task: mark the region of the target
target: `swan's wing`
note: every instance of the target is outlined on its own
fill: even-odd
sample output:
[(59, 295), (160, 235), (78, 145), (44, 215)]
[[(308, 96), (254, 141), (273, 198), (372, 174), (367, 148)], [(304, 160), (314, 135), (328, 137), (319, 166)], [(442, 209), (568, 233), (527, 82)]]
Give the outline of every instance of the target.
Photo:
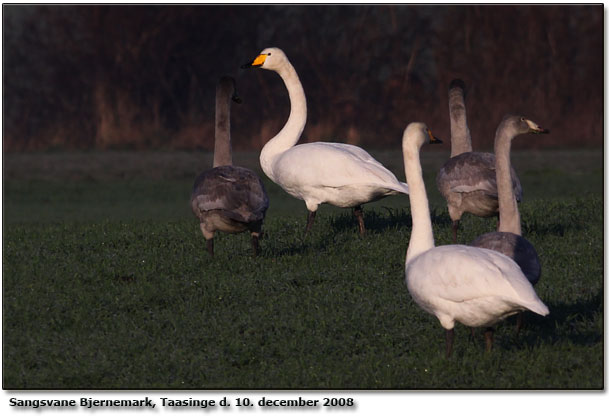
[[(426, 291), (433, 291), (434, 296), (456, 303), (460, 303), (487, 297), (498, 297), (544, 315), (548, 313), (547, 308), (539, 299), (534, 290), (516, 263), (505, 255), (487, 249), (456, 245), (437, 247), (422, 254), (411, 261), (407, 267), (407, 276), (409, 267), (414, 266), (422, 275), (414, 277), (412, 284), (424, 287)], [(424, 263), (415, 266), (415, 261)]]
[(369, 174), (375, 176), (380, 179), (381, 182), (398, 182), (396, 176), (383, 165), (375, 159), (367, 152), (363, 149), (357, 146), (341, 143), (322, 142), (318, 143), (309, 143), (316, 146), (323, 151), (328, 152), (339, 153), (353, 163), (357, 164), (357, 166), (366, 169)]
[(451, 192), (465, 193), (481, 191), (492, 197), (497, 197), (497, 190), (495, 168), (495, 160), (494, 155), (487, 153), (471, 152), (467, 152), (449, 159), (443, 166), (438, 174), (437, 179), (438, 187), (441, 187)]
[(239, 221), (248, 222), (262, 220), (269, 205), (269, 201), (263, 184), (258, 176), (249, 169), (232, 166), (222, 166), (203, 172), (196, 178), (191, 196), (191, 203), (193, 208), (202, 212), (214, 210), (221, 210), (229, 217)]
[[(492, 153), (474, 152), (466, 152), (451, 158), (445, 163), (438, 174), (436, 179), (439, 190), (444, 189), (449, 192), (466, 193), (480, 191), (492, 198), (498, 198), (495, 164), (495, 157)], [(522, 198), (522, 188), (519, 179), (512, 167), (511, 172), (514, 193), (517, 201), (520, 202)]]
[(343, 152), (347, 152), (361, 161), (361, 162), (368, 163), (384, 168), (384, 166), (370, 155), (369, 153), (360, 147), (344, 143), (322, 142), (317, 143), (310, 143), (312, 144), (336, 149)]
[[(479, 249), (486, 252), (491, 262), (502, 272), (503, 278), (507, 280), (509, 284), (516, 296), (515, 298), (519, 304), (534, 312), (544, 316), (548, 314), (549, 310), (545, 304), (540, 300), (531, 284), (515, 261), (502, 254), (486, 249)], [(513, 268), (516, 263), (517, 269)]]
[(370, 186), (376, 186), (396, 190), (397, 192), (408, 193), (408, 185), (397, 180), (396, 176), (360, 147), (338, 143), (315, 142), (295, 146), (283, 153), (278, 159), (275, 174), (279, 173), (285, 180), (293, 181), (303, 184), (314, 184), (337, 188), (353, 185)]

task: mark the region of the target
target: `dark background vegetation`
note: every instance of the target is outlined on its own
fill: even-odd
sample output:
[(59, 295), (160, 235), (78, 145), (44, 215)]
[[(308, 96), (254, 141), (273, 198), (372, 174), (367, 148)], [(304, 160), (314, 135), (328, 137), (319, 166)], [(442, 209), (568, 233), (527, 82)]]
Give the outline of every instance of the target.
[(244, 71), (237, 68), (269, 45), (283, 48), (299, 74), (308, 98), (309, 120), (302, 140), (327, 139), (355, 143), (374, 148), (398, 147), (404, 125), (413, 120), (425, 121), (441, 137), (449, 137), (446, 85), (456, 76), (468, 84), (467, 107), (475, 148), (491, 149), (494, 130), (505, 113), (518, 111), (552, 130), (551, 136), (517, 143), (517, 147), (601, 147), (603, 142), (603, 6), (446, 6), (412, 6), (408, 5), (364, 6), (208, 6), (87, 6), (3, 5), (3, 150), (12, 151), (55, 149), (212, 149), (215, 83), (224, 73), (235, 76), (244, 104), (233, 107), (233, 138), (235, 148), (257, 150), (281, 127), (289, 114), (287, 91), (277, 75), (264, 71)]

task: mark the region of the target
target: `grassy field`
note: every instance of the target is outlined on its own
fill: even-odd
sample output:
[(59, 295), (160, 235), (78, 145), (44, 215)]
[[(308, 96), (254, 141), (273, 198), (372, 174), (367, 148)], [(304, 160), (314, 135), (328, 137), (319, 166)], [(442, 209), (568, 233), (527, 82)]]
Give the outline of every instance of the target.
[[(543, 270), (536, 291), (552, 312), (545, 319), (528, 313), (525, 327), (515, 339), (513, 318), (498, 325), (493, 353), (485, 354), (482, 332), (470, 340), (468, 328), (457, 325), (454, 356), (447, 360), (444, 355), (444, 332), (436, 318), (425, 313), (412, 301), (404, 283), (404, 259), (412, 225), (407, 196), (397, 196), (364, 206), (369, 235), (360, 239), (351, 211), (322, 206), (312, 234), (303, 238), (306, 210), (303, 202), (293, 199), (263, 176), (271, 201), (259, 258), (252, 258), (248, 235), (219, 235), (216, 239), (216, 256), (211, 260), (187, 200), (196, 172), (212, 164), (209, 153), (84, 153), (4, 154), (3, 166), (3, 389), (152, 389), (257, 389), (600, 389), (604, 388), (603, 197), (603, 153), (599, 151), (514, 152), (512, 159), (523, 184), (525, 201), (520, 205), (524, 234), (538, 250)], [(431, 204), (436, 245), (451, 243), (450, 219), (433, 181), (447, 154), (424, 152), (422, 160)], [(496, 227), (496, 221), (465, 216), (459, 239), (463, 244)], [(372, 152), (401, 178), (405, 177), (400, 153)], [(260, 170), (255, 153), (236, 154), (234, 163)]]

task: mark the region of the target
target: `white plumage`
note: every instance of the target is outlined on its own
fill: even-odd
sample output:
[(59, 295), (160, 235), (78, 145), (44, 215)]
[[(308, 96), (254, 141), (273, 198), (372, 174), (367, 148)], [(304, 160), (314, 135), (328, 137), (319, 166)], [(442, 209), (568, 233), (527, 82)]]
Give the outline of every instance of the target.
[(307, 115), (306, 99), (302, 85), (295, 70), (283, 52), (277, 48), (266, 48), (253, 61), (243, 67), (259, 67), (277, 72), (285, 83), (289, 95), (291, 106), (290, 116), (282, 130), (265, 145), (261, 152), (260, 158), (261, 166), (266, 175), (291, 195), (299, 199), (304, 200), (309, 211), (308, 231), (312, 225), (315, 214), (320, 204), (327, 203), (340, 207), (351, 207), (358, 218), (361, 235), (365, 232), (361, 208), (362, 204), (400, 193), (408, 194), (408, 185), (399, 181), (394, 175), (364, 150), (356, 146), (339, 143), (318, 142), (296, 145), (305, 126)]
[(407, 287), (413, 298), (423, 309), (437, 317), (445, 329), (452, 329), (456, 321), (470, 327), (487, 327), (525, 308), (544, 316), (549, 312), (546, 306), (540, 301), (532, 287), (513, 260), (493, 250), (460, 245), (448, 245), (434, 248), (418, 256), (407, 264), (406, 273)]
[[(410, 201), (413, 226), (406, 259), (405, 273), (407, 287), (412, 297), (421, 308), (436, 316), (447, 332), (447, 355), (451, 355), (454, 323), (458, 322), (471, 327), (488, 327), (500, 320), (519, 311), (527, 309), (544, 316), (548, 314), (549, 310), (538, 297), (533, 288), (516, 263), (505, 255), (491, 250), (461, 245), (450, 245), (435, 248), (428, 203), (419, 157), (419, 150), (427, 137), (434, 138), (423, 123), (411, 123), (404, 132), (403, 147), (406, 177), (410, 187)], [(492, 342), (492, 337), (487, 336), (487, 350)]]

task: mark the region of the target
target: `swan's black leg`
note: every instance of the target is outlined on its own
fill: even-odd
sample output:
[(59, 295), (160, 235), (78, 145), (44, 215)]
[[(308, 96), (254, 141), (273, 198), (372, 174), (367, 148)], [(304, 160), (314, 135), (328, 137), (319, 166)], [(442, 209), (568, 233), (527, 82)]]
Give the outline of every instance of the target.
[(214, 255), (214, 246), (213, 239), (208, 239), (210, 240), (206, 240), (206, 245), (208, 253), (213, 257)]
[(520, 331), (523, 326), (524, 322), (524, 311), (523, 313), (522, 311), (517, 314), (517, 320), (515, 333), (515, 337), (518, 337)]
[(447, 358), (451, 356), (453, 347), (454, 337), (454, 327), (453, 329), (447, 330), (446, 331), (446, 356)]
[(453, 244), (456, 244), (457, 242), (457, 231), (459, 227), (460, 220), (454, 220), (452, 223), (452, 230), (453, 240)]
[(475, 329), (474, 327), (470, 327), (470, 341), (475, 341)]
[(364, 236), (366, 231), (363, 216), (363, 211), (361, 207), (362, 206), (358, 206), (354, 208), (353, 212), (358, 222), (360, 236)]
[(486, 348), (486, 352), (490, 352), (492, 348), (493, 340), (494, 329), (489, 327), (489, 328), (486, 329), (485, 334)]
[(307, 224), (305, 232), (305, 235), (308, 234), (312, 227), (315, 219), (316, 213), (316, 211), (309, 211), (308, 215)]
[(253, 252), (253, 256), (256, 257), (257, 257), (259, 250), (259, 237), (253, 234), (252, 233), (251, 245), (252, 243)]

